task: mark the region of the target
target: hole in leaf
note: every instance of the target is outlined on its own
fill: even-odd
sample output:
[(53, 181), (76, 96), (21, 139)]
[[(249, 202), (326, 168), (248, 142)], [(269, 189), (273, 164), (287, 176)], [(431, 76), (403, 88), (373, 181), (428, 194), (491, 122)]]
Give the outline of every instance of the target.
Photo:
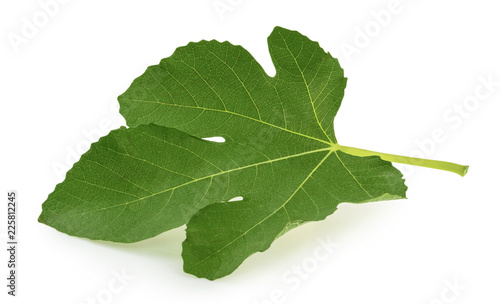
[(203, 138), (201, 139), (208, 141), (220, 143), (224, 143), (225, 142), (225, 138), (218, 136), (214, 136), (216, 137), (211, 137)]
[(237, 196), (239, 197), (235, 197), (229, 200), (228, 202), (242, 201), (243, 199), (243, 197), (241, 196)]

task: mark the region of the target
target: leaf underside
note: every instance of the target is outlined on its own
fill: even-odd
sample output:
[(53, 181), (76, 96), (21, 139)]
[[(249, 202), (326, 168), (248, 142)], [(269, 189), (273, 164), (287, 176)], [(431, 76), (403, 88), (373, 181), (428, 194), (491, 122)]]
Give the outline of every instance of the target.
[[(276, 27), (268, 39), (269, 50), (276, 70), (276, 76), (270, 78), (251, 55), (243, 48), (226, 42), (202, 41), (178, 48), (171, 57), (162, 60), (159, 65), (149, 67), (119, 98), (120, 110), (129, 127), (115, 130), (95, 143), (68, 172), (65, 181), (57, 186), (43, 205), (40, 221), (70, 235), (117, 242), (134, 242), (150, 238), (170, 229), (187, 224), (186, 239), (183, 244), (184, 270), (199, 277), (215, 279), (231, 274), (250, 254), (266, 250), (275, 239), (290, 229), (306, 222), (322, 220), (334, 212), (340, 202), (359, 203), (404, 198), (406, 189), (401, 173), (388, 162), (377, 156), (359, 157), (342, 152), (335, 137), (333, 121), (343, 98), (346, 81), (338, 61), (322, 50), (318, 44), (297, 32)], [(224, 137), (225, 143), (217, 143), (201, 139), (215, 136)], [(244, 197), (242, 201), (228, 202), (236, 196)]]

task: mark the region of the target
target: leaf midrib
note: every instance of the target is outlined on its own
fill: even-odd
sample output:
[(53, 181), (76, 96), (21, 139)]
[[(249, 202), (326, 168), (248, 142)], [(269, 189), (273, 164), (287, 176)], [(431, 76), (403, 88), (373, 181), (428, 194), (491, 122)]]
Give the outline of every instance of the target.
[(308, 84), (305, 78), (304, 74), (297, 61), (297, 58), (294, 56), (289, 47), (288, 44), (280, 32), (278, 32), (283, 41), (284, 42), (288, 52), (293, 59), (297, 68), (299, 71), (303, 80), (305, 86), (307, 90), (308, 95), (311, 105), (313, 111), (318, 125), (324, 134), (328, 139), (330, 143), (334, 143), (330, 137), (326, 132), (321, 123), (319, 120), (312, 96), (311, 95), (310, 89)]
[[(157, 192), (151, 194), (134, 200), (102, 208), (79, 214), (80, 215), (84, 215), (118, 207), (131, 204), (137, 202), (171, 191), (208, 178), (212, 178), (220, 175), (229, 173), (254, 167), (279, 161), (302, 156), (320, 152), (328, 151), (332, 152), (338, 149), (336, 146), (329, 146), (331, 147), (313, 150), (300, 153), (286, 156), (257, 163), (245, 166), (222, 171), (195, 179), (191, 180), (187, 182), (164, 190)], [(156, 139), (163, 140), (158, 138)]]
[(261, 120), (248, 116), (238, 113), (230, 111), (196, 106), (183, 105), (175, 104), (170, 104), (157, 101), (137, 99), (125, 98), (122, 97), (122, 100), (126, 100), (134, 102), (153, 103), (158, 104), (163, 106), (167, 106), (185, 108), (202, 110), (219, 112), (234, 115), (261, 123), (278, 129), (284, 131), (300, 136), (320, 142), (331, 146), (332, 142), (327, 141), (314, 137), (288, 129), (269, 123), (265, 121)]

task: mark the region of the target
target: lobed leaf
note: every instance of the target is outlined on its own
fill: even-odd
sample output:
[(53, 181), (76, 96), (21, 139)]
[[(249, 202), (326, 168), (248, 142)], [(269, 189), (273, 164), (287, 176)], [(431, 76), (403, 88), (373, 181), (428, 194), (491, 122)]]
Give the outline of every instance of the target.
[[(171, 57), (162, 60), (159, 65), (149, 67), (118, 99), (129, 128), (121, 128), (100, 139), (73, 167), (44, 203), (40, 221), (70, 235), (117, 242), (134, 242), (146, 239), (187, 223), (186, 236), (182, 253), (185, 271), (200, 277), (216, 279), (232, 273), (250, 254), (266, 250), (277, 237), (305, 222), (322, 220), (335, 211), (341, 202), (362, 203), (372, 201), (405, 198), (406, 188), (402, 175), (391, 163), (376, 156), (360, 156), (343, 151), (335, 136), (333, 122), (344, 94), (346, 79), (337, 60), (322, 50), (318, 44), (297, 32), (276, 27), (268, 39), (269, 49), (277, 74), (271, 78), (245, 49), (227, 42), (203, 41), (178, 48)], [(214, 143), (201, 138), (223, 136), (225, 143)], [(236, 196), (244, 197), (242, 201), (228, 202)]]

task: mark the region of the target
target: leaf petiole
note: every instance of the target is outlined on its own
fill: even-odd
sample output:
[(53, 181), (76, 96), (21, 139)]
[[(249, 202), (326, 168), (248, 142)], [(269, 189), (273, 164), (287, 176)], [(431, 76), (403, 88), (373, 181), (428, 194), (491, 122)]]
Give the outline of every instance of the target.
[(465, 165), (461, 165), (454, 163), (449, 162), (410, 157), (390, 154), (377, 152), (363, 149), (356, 148), (335, 144), (334, 147), (335, 148), (346, 153), (357, 156), (371, 156), (375, 155), (380, 157), (381, 159), (386, 160), (392, 162), (436, 169), (443, 170), (455, 173), (461, 176), (465, 176), (467, 174), (469, 166)]

